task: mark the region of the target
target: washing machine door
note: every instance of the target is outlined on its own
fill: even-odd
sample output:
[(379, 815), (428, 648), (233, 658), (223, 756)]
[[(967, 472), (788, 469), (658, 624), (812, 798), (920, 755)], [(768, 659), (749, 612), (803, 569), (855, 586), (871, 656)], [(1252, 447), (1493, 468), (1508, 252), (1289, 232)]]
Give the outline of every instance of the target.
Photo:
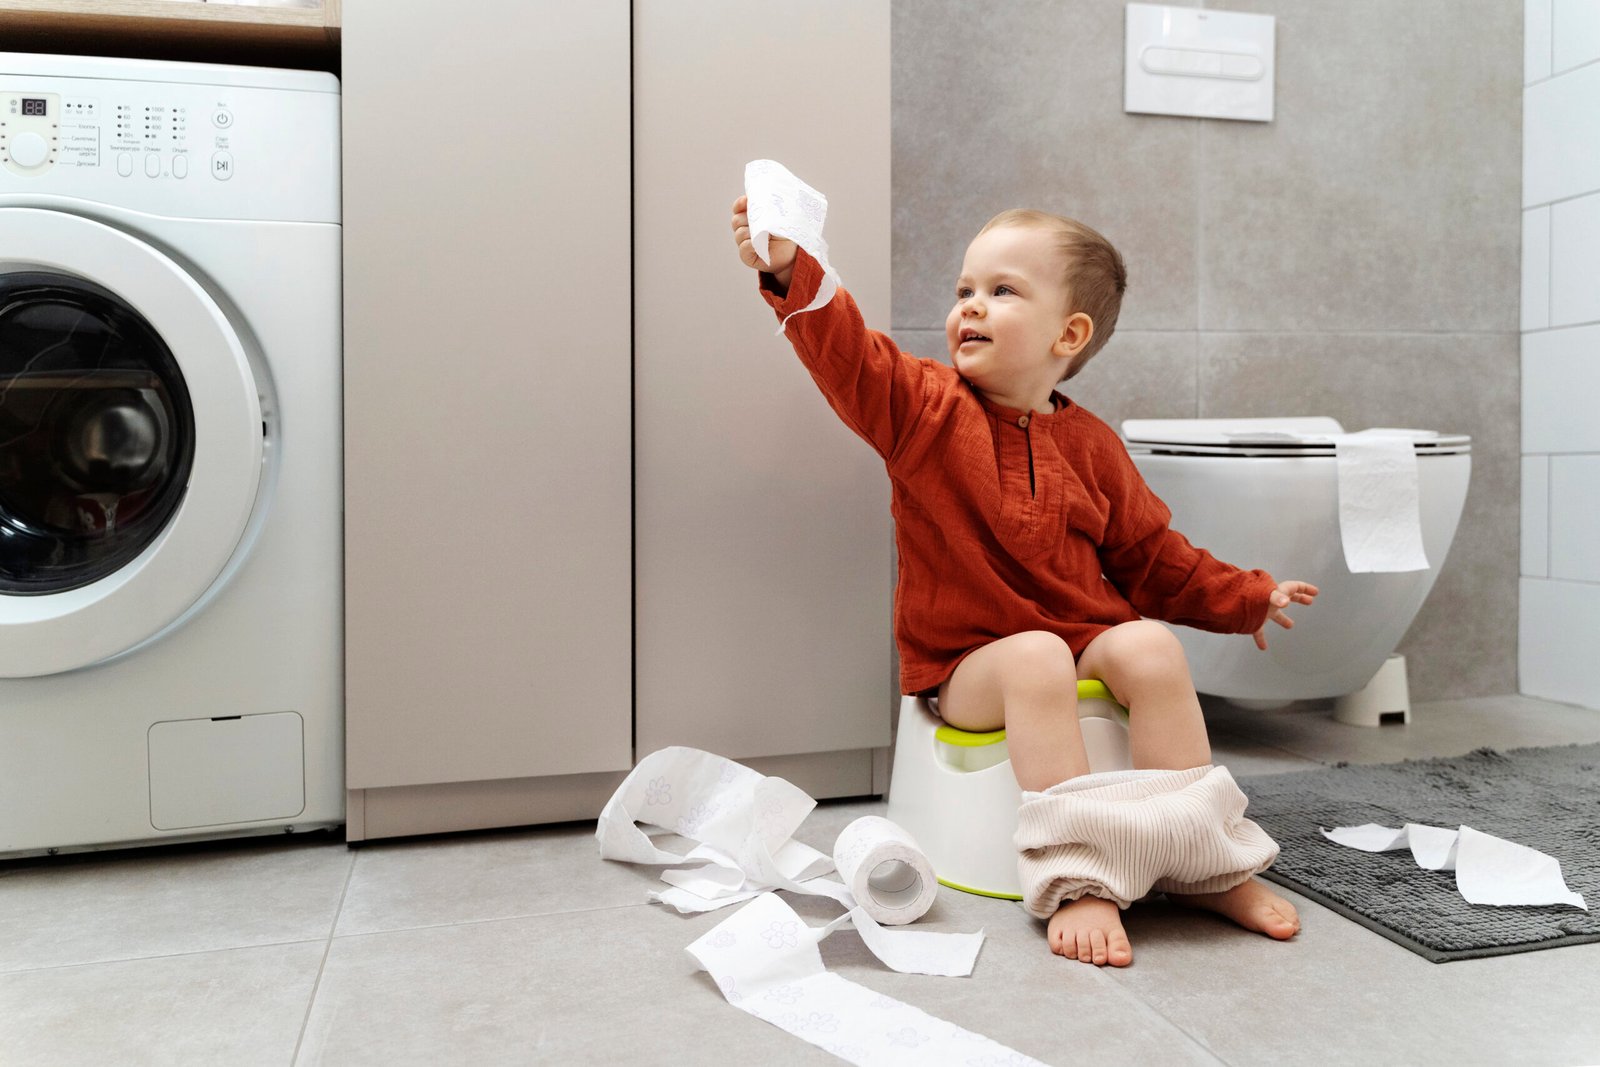
[(0, 678), (60, 673), (111, 658), (157, 636), (203, 599), (241, 546), (261, 485), (264, 446), (260, 394), (240, 339), (222, 310), (177, 262), (136, 237), (67, 211), (0, 207)]

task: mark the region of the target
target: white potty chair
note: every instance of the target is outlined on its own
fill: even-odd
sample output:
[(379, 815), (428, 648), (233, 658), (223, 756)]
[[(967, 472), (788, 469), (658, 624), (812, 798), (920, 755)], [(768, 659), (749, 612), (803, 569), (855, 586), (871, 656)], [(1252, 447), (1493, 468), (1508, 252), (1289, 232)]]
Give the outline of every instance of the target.
[[(1013, 843), (1021, 797), (1002, 730), (986, 733), (969, 733), (945, 724), (935, 715), (924, 697), (904, 696), (900, 707), (896, 747), (888, 804), (888, 818), (906, 830), (924, 851), (940, 884), (965, 892), (1020, 901), (1017, 849)], [(1132, 768), (1126, 712), (1102, 682), (1078, 681), (1079, 720), (1091, 773)]]

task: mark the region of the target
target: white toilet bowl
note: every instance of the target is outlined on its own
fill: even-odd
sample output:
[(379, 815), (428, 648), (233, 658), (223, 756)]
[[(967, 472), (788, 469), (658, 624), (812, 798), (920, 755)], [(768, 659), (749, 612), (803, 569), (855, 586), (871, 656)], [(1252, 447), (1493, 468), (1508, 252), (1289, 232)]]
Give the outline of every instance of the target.
[(1267, 625), (1268, 651), (1260, 652), (1249, 638), (1177, 627), (1198, 691), (1262, 706), (1294, 700), (1345, 696), (1366, 686), (1398, 645), (1431, 588), (1450, 547), (1466, 496), (1470, 473), (1470, 438), (1443, 434), (1416, 442), (1420, 523), (1428, 569), (1395, 573), (1351, 573), (1346, 566), (1340, 531), (1337, 464), (1331, 436), (1345, 431), (1330, 418), (1215, 420), (1129, 420), (1123, 424), (1124, 439), (1143, 478), (1172, 511), (1172, 527), (1220, 559), (1244, 568), (1263, 568), (1279, 580), (1306, 580), (1320, 589), (1315, 605), (1291, 609), (1293, 631)]

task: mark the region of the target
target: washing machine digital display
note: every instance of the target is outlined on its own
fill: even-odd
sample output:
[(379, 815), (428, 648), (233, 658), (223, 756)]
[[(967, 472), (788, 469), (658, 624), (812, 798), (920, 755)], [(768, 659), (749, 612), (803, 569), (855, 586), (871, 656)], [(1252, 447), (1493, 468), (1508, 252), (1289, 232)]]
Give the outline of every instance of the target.
[(54, 272), (0, 273), (0, 595), (43, 595), (85, 586), (116, 572), (137, 557), (165, 527), (182, 501), (193, 457), (194, 429), (191, 402), (179, 368), (166, 344), (142, 316), (114, 293), (80, 278)]
[(22, 116), (32, 116), (45, 117), (47, 113), (47, 100), (43, 98), (21, 98)]

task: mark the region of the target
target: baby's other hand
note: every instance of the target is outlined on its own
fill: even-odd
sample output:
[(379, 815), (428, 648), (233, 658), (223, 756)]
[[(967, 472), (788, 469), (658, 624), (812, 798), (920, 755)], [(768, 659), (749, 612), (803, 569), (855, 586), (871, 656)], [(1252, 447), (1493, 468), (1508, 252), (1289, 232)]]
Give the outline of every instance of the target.
[(792, 241), (774, 236), (769, 238), (769, 262), (762, 261), (757, 255), (753, 247), (747, 213), (748, 202), (746, 196), (741, 196), (734, 202), (732, 219), (733, 235), (741, 260), (746, 266), (773, 275), (781, 289), (786, 292), (793, 273), (793, 265), (796, 255), (796, 246)]
[[(1293, 627), (1293, 622), (1283, 609), (1292, 603), (1311, 604), (1319, 591), (1314, 585), (1299, 581), (1286, 581), (1280, 583), (1270, 595), (1270, 603), (1268, 619), (1287, 629)], [(1264, 624), (1253, 635), (1257, 647), (1263, 651), (1267, 648)]]

